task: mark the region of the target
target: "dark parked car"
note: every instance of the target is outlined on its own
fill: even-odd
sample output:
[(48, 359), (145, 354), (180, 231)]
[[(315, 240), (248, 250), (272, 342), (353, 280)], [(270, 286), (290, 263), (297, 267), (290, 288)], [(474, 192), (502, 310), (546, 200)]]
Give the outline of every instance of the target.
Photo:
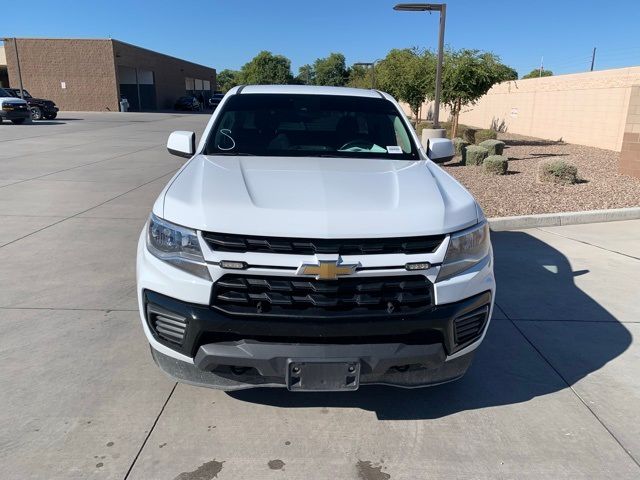
[(223, 93), (214, 93), (208, 102), (210, 107), (211, 107), (215, 110), (220, 103), (223, 98), (224, 98), (225, 94)]
[[(28, 91), (23, 89), (23, 97), (25, 101), (27, 101), (31, 114), (33, 120), (37, 120), (46, 119), (50, 120), (56, 118), (59, 109), (58, 108), (53, 101), (34, 97), (30, 95)], [(20, 99), (20, 89), (9, 88), (5, 88), (11, 95)]]
[(175, 110), (198, 111), (202, 110), (202, 105), (200, 101), (196, 97), (192, 96), (183, 96), (178, 99), (175, 104), (174, 107)]

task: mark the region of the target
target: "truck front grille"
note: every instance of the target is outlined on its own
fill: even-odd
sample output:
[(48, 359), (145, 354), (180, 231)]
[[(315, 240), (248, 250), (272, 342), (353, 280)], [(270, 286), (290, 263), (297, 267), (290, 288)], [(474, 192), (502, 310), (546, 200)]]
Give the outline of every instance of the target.
[(391, 238), (355, 239), (317, 239), (253, 236), (203, 232), (202, 236), (212, 250), (238, 253), (253, 252), (295, 254), (301, 255), (328, 254), (354, 255), (371, 254), (394, 254), (399, 253), (410, 254), (433, 253), (444, 240), (445, 235)]
[(405, 315), (420, 312), (432, 306), (432, 284), (423, 275), (413, 275), (389, 277), (342, 278), (335, 280), (327, 281), (296, 277), (225, 275), (214, 285), (212, 296), (212, 306), (228, 314), (235, 315), (286, 316), (317, 318), (343, 316), (376, 316)]

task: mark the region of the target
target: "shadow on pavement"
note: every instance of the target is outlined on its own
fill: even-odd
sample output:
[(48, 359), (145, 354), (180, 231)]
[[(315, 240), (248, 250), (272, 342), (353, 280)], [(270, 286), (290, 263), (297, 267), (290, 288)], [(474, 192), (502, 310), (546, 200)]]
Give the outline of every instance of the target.
[[(498, 288), (497, 304), (504, 300), (518, 313), (518, 303), (522, 303), (526, 311), (541, 307), (542, 318), (551, 318), (548, 312), (558, 311), (558, 318), (566, 318), (559, 313), (568, 308), (575, 312), (574, 321), (568, 320), (563, 324), (567, 337), (562, 346), (564, 360), (569, 363), (570, 378), (561, 378), (510, 320), (494, 319), (469, 371), (461, 380), (444, 385), (420, 389), (406, 390), (380, 386), (364, 386), (354, 393), (318, 393), (294, 394), (282, 389), (254, 389), (227, 393), (237, 400), (286, 408), (325, 407), (344, 408), (359, 408), (375, 412), (380, 420), (425, 419), (441, 418), (457, 412), (518, 403), (561, 390), (594, 372), (626, 350), (630, 345), (632, 337), (628, 330), (598, 303), (575, 286), (574, 276), (588, 274), (588, 270), (572, 271), (568, 259), (560, 252), (542, 241), (523, 232), (493, 232), (492, 237), (495, 254), (495, 266)], [(579, 334), (587, 324), (582, 319), (607, 323), (606, 333), (602, 338)]]

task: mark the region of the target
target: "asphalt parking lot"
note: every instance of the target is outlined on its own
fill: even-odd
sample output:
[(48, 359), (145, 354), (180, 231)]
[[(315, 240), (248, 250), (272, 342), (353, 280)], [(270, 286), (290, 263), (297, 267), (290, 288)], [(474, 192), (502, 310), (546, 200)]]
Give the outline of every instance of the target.
[(347, 394), (293, 394), (276, 389), (228, 393), (173, 383), (154, 366), (138, 319), (135, 294), (135, 254), (137, 237), (158, 193), (183, 161), (165, 151), (166, 138), (172, 130), (203, 130), (208, 115), (88, 113), (62, 113), (58, 119), (21, 126), (0, 126), (0, 479), (174, 479), (185, 480), (281, 478), (299, 479), (580, 478), (640, 479), (640, 220), (493, 233), (498, 289), (496, 312), (488, 335), (466, 377), (452, 384), (417, 390), (371, 387)]

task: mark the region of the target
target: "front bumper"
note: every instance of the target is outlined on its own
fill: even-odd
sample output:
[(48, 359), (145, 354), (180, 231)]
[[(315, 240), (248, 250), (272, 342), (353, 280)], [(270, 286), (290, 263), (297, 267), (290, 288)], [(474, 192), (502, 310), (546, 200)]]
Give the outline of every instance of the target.
[(0, 109), (0, 116), (5, 120), (29, 119), (31, 116), (30, 110), (4, 110)]
[(41, 109), (43, 113), (44, 114), (48, 115), (57, 113), (59, 110), (57, 106), (49, 104), (44, 104), (40, 105), (34, 105)]
[[(262, 375), (257, 367), (245, 368), (218, 366), (207, 371), (195, 365), (176, 359), (151, 348), (152, 357), (159, 368), (174, 380), (184, 383), (229, 391), (260, 387), (287, 387), (285, 372), (290, 359), (284, 356), (288, 353), (305, 355), (305, 361), (309, 353), (322, 354), (322, 362), (333, 358), (325, 355), (337, 355), (342, 359), (360, 359), (361, 364), (360, 385), (386, 385), (407, 388), (430, 386), (453, 381), (463, 376), (471, 364), (475, 350), (449, 361), (445, 361), (446, 356), (441, 345), (416, 346), (393, 344), (349, 346), (301, 346), (274, 344), (260, 345), (244, 342), (244, 344), (209, 346), (197, 358), (198, 364), (207, 364), (212, 360), (214, 366), (220, 354), (227, 355), (233, 351), (234, 361), (238, 361), (241, 354), (248, 362), (264, 369), (270, 375)], [(259, 354), (261, 358), (250, 358), (254, 354)]]
[[(455, 303), (435, 306), (427, 312), (402, 318), (380, 317), (343, 320), (339, 318), (334, 319), (264, 318), (256, 317), (230, 318), (207, 306), (187, 303), (147, 290), (144, 294), (146, 325), (157, 342), (194, 359), (193, 364), (170, 357), (152, 348), (154, 358), (159, 367), (173, 378), (184, 382), (228, 390), (261, 386), (286, 386), (287, 369), (290, 362), (300, 359), (313, 362), (324, 362), (334, 360), (353, 362), (360, 365), (360, 384), (385, 384), (406, 387), (418, 387), (451, 381), (463, 375), (472, 360), (473, 351), (447, 362), (447, 357), (479, 341), (488, 324), (492, 297), (488, 291)], [(165, 318), (184, 319), (185, 326), (180, 343), (167, 341), (154, 320), (159, 311)], [(467, 343), (457, 344), (456, 319), (468, 318), (470, 314), (482, 315), (481, 325), (476, 336)]]

